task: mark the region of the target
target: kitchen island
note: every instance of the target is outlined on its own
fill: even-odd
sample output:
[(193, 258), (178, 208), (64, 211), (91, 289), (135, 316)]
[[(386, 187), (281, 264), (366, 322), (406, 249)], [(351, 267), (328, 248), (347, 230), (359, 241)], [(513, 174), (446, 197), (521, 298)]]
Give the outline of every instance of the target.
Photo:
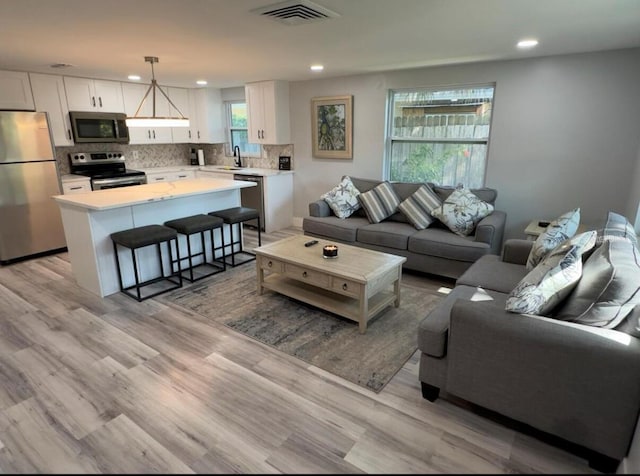
[[(211, 178), (191, 179), (118, 188), (66, 195), (57, 195), (53, 197), (60, 207), (73, 275), (78, 285), (102, 297), (119, 292), (119, 281), (113, 247), (110, 235), (118, 231), (151, 224), (162, 224), (168, 220), (219, 210), (240, 205), (240, 188), (255, 186), (252, 182)], [(160, 273), (153, 247), (137, 250), (141, 276), (142, 280)], [(123, 252), (120, 256), (125, 287), (134, 282), (131, 264), (130, 256)], [(186, 245), (181, 242), (181, 256), (186, 255)], [(225, 224), (225, 242), (229, 241), (229, 230)], [(165, 269), (170, 269), (167, 261)], [(216, 240), (216, 247), (221, 244)]]

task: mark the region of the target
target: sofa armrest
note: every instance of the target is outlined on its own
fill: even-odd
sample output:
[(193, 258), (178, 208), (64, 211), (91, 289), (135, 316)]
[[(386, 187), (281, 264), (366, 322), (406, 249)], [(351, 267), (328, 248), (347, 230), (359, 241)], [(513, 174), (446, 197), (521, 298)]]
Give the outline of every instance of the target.
[(309, 203), (309, 215), (315, 217), (327, 217), (331, 216), (332, 212), (329, 206), (325, 200), (318, 200), (313, 202)]
[(449, 333), (447, 389), (453, 394), (538, 428), (617, 459), (625, 456), (634, 431), (640, 405), (640, 340), (624, 333), (541, 317), (509, 313), (493, 302), (472, 302), (459, 300), (452, 307)]
[(515, 264), (526, 265), (527, 260), (534, 242), (534, 241), (522, 239), (510, 239), (505, 242), (505, 245), (503, 250), (502, 261)]
[(506, 213), (502, 211), (494, 210), (491, 214), (484, 218), (477, 224), (475, 232), (475, 241), (489, 244), (493, 254), (500, 254), (501, 250), (506, 220)]

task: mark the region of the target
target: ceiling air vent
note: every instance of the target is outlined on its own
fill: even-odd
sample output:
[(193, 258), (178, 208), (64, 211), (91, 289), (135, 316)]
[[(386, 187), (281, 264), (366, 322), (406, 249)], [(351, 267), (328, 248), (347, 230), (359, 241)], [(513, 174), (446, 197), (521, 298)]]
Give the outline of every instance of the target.
[(333, 18), (341, 16), (340, 15), (326, 8), (306, 0), (291, 0), (252, 10), (251, 12), (257, 14), (268, 17), (288, 25), (295, 25)]

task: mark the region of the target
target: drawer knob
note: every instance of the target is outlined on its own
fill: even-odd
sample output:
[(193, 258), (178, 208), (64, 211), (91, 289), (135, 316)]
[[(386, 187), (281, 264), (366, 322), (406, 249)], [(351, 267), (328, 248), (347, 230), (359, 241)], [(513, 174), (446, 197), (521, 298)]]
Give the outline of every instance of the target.
[(302, 275), (305, 279), (307, 277), (307, 273), (305, 270), (302, 274)]
[(342, 288), (345, 291), (347, 291), (348, 287), (347, 283), (343, 283)]
[(269, 261), (268, 263), (268, 267), (272, 267), (273, 264), (272, 261)]

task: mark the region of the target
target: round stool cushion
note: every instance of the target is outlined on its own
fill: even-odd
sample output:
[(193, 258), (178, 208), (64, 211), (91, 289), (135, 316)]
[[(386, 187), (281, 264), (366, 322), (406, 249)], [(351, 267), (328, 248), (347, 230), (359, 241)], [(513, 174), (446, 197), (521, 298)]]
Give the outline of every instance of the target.
[(177, 238), (177, 233), (174, 229), (161, 225), (147, 225), (117, 232), (110, 235), (112, 241), (122, 246), (134, 249), (171, 240)]
[(168, 221), (163, 224), (166, 226), (174, 229), (179, 233), (186, 235), (190, 235), (196, 233), (222, 227), (224, 222), (222, 218), (201, 214), (191, 216)]

